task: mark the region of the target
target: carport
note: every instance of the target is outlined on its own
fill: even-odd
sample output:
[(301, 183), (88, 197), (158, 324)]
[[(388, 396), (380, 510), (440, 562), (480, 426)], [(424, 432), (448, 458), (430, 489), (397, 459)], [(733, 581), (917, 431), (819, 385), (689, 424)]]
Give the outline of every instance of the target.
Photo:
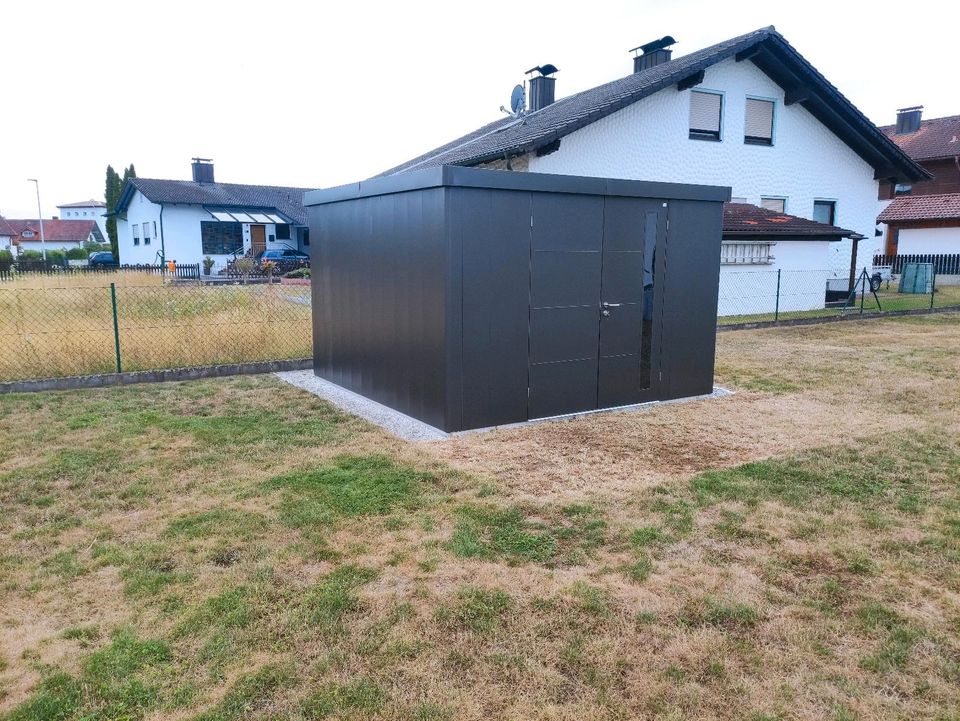
[(729, 200), (729, 188), (499, 171), (443, 166), (305, 194), (313, 251), (314, 372), (324, 379), (448, 432), (708, 393), (712, 390), (723, 201)]

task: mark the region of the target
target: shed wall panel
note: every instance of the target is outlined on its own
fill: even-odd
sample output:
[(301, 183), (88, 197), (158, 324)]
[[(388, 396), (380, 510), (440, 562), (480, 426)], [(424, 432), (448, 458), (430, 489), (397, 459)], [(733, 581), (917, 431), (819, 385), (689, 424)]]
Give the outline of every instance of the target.
[(316, 238), (314, 251), (319, 257), (313, 292), (315, 367), (318, 376), (438, 427), (446, 428), (446, 318), (450, 253), (444, 223), (444, 189), (436, 189), (365, 198), (311, 208), (311, 239)]
[(449, 196), (453, 246), (460, 245), (462, 257), (462, 374), (458, 382), (462, 396), (462, 414), (458, 428), (476, 428), (522, 421), (527, 418), (527, 382), (530, 228), (530, 194), (515, 191), (454, 188)]
[(685, 201), (669, 201), (668, 224), (663, 266), (658, 267), (658, 284), (662, 284), (661, 361), (659, 371), (662, 375), (659, 397), (663, 400), (710, 393), (712, 389), (715, 353), (717, 304), (719, 275), (719, 252), (722, 229), (722, 204)]

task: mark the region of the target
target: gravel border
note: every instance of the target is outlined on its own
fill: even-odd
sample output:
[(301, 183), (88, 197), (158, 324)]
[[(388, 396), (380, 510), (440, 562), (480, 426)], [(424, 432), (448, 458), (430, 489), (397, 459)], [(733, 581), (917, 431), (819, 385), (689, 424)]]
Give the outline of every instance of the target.
[(282, 380), (328, 401), (342, 410), (360, 417), (384, 429), (393, 435), (407, 441), (435, 441), (469, 434), (482, 433), (497, 429), (516, 428), (530, 425), (605, 413), (643, 410), (661, 405), (689, 402), (724, 397), (733, 395), (733, 391), (718, 386), (709, 394), (666, 401), (656, 401), (537, 419), (505, 425), (448, 433), (314, 375), (312, 370), (276, 372), (275, 376)]

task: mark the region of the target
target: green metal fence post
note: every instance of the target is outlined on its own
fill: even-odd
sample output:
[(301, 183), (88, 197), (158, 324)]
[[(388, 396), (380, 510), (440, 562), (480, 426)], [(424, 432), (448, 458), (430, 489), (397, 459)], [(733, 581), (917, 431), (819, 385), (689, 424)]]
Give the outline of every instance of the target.
[(864, 268), (861, 277), (861, 287), (860, 310), (860, 314), (862, 315), (864, 311), (865, 290), (867, 277), (866, 272), (866, 268)]
[(775, 313), (775, 322), (777, 322), (779, 318), (779, 304), (780, 300), (781, 278), (781, 269), (777, 269), (777, 286), (776, 290)]
[(935, 282), (936, 280), (936, 271), (935, 266), (932, 270), (931, 285), (930, 306), (931, 311), (934, 307)]
[(112, 308), (116, 367), (116, 372), (121, 374), (121, 357), (119, 331), (116, 292), (116, 288), (115, 283), (111, 282), (110, 289)]

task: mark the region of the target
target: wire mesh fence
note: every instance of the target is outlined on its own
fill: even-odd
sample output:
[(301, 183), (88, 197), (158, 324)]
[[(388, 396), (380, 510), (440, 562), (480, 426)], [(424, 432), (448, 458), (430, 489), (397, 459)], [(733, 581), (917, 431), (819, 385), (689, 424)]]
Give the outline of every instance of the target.
[(310, 357), (312, 353), (310, 287), (269, 284), (214, 286), (160, 282), (149, 285), (100, 284), (54, 286), (47, 283), (10, 283), (0, 287), (0, 381), (197, 366)]
[[(125, 272), (113, 274), (22, 274), (0, 284), (0, 381), (305, 358), (312, 356), (311, 300), (309, 279), (255, 279), (209, 284), (162, 274)], [(842, 314), (960, 306), (960, 286), (933, 281), (924, 293), (901, 293), (896, 279), (880, 283), (874, 294), (868, 280), (857, 282), (851, 292), (849, 279), (834, 271), (722, 269), (718, 300), (718, 324), (821, 317)]]
[(872, 269), (864, 269), (866, 275), (857, 275), (852, 285), (849, 276), (829, 270), (736, 270), (723, 268), (721, 272), (718, 299), (718, 325), (822, 317), (852, 313), (897, 311), (960, 306), (960, 286), (934, 282), (925, 293), (901, 293), (896, 278), (888, 278), (871, 288)]

